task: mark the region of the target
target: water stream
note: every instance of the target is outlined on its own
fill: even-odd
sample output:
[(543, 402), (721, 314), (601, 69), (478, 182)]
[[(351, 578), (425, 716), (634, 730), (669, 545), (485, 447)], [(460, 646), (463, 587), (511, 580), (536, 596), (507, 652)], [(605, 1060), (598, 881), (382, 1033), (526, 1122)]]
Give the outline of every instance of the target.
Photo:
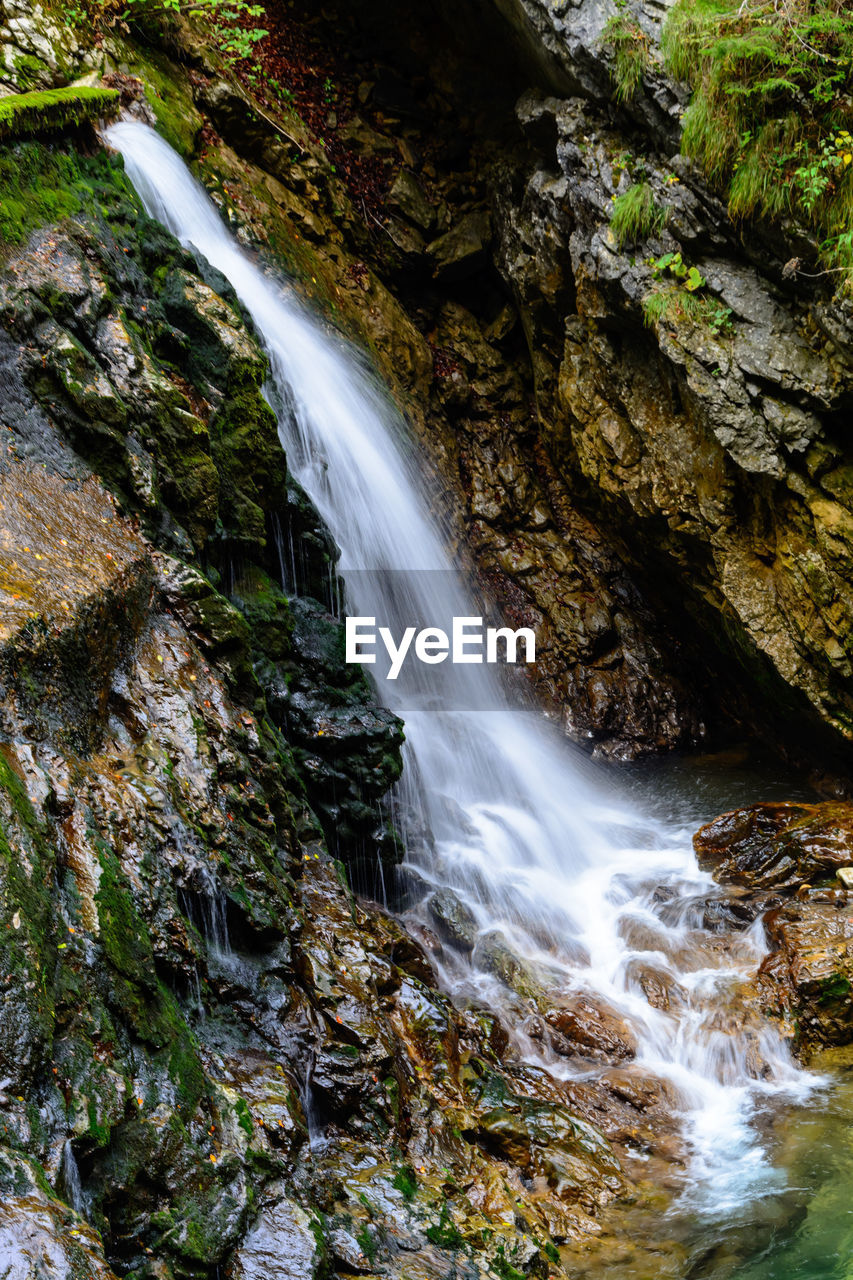
[[(453, 954), (441, 978), (452, 993), (471, 996), (502, 1010), (527, 1053), (566, 1075), (578, 1068), (552, 1054), (532, 1033), (528, 1006), (502, 983), (495, 948), (518, 958), (556, 1006), (585, 991), (627, 1023), (636, 1042), (637, 1070), (666, 1079), (687, 1121), (702, 1205), (719, 1215), (767, 1184), (767, 1156), (751, 1120), (758, 1105), (773, 1095), (805, 1097), (813, 1081), (796, 1067), (774, 1029), (761, 1021), (741, 995), (744, 976), (754, 971), (765, 947), (760, 925), (740, 932), (716, 933), (705, 927), (706, 904), (723, 893), (697, 866), (683, 819), (656, 816), (635, 789), (621, 792), (535, 712), (510, 699), (499, 675), (488, 665), (428, 667), (414, 663), (392, 684), (376, 666), (380, 694), (406, 721), (405, 769), (394, 810), (407, 841), (407, 867), (418, 892), (412, 918), (429, 919), (429, 892), (450, 889), (474, 917), (478, 936), (472, 951)], [(350, 612), (376, 617), (398, 636), (407, 625), (448, 627), (450, 617), (481, 615), (449, 557), (447, 532), (433, 513), (416, 456), (398, 413), (357, 354), (309, 313), (285, 280), (265, 274), (237, 244), (208, 197), (170, 147), (150, 127), (122, 122), (107, 130), (107, 141), (123, 154), (127, 170), (149, 213), (224, 274), (253, 318), (269, 355), (281, 436), (292, 470), (313, 500), (338, 543)], [(650, 975), (678, 995), (667, 1008), (654, 1007), (647, 996)], [(292, 549), (281, 549), (282, 563), (292, 560)]]

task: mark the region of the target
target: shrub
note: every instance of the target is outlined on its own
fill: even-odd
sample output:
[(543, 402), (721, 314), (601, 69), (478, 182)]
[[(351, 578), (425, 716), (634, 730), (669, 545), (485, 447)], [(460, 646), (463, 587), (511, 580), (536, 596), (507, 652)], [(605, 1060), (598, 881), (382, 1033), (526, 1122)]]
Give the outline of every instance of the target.
[(610, 224), (620, 248), (628, 241), (633, 242), (643, 240), (661, 232), (666, 223), (669, 209), (657, 203), (650, 185), (644, 182), (634, 185), (621, 195), (615, 198), (612, 204)]
[(0, 98), (0, 140), (53, 132), (115, 114), (118, 108), (119, 94), (116, 90), (91, 87), (76, 87), (72, 87), (16, 94)]
[(246, 0), (79, 0), (74, 4), (63, 3), (62, 7), (66, 22), (73, 26), (90, 26), (96, 30), (109, 29), (117, 26), (127, 33), (132, 23), (155, 29), (178, 14), (198, 20), (207, 27), (216, 46), (230, 63), (252, 58), (255, 45), (268, 34), (267, 30), (258, 26), (257, 21), (265, 15), (263, 5)]

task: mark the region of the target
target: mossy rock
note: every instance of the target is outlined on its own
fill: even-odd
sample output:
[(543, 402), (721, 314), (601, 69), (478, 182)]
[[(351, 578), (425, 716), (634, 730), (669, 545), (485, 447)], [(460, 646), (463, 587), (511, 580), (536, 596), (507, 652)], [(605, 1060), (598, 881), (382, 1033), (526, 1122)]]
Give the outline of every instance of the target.
[(72, 87), (10, 95), (0, 99), (0, 140), (53, 133), (115, 115), (119, 107), (119, 93), (115, 90), (84, 86)]

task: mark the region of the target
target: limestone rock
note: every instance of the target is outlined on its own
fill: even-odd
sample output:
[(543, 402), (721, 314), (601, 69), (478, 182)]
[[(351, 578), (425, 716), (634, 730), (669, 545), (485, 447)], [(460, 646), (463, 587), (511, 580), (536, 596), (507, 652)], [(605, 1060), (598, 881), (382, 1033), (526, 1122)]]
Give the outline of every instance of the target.
[(234, 1280), (313, 1280), (320, 1272), (322, 1259), (308, 1214), (287, 1198), (284, 1187), (272, 1185), (265, 1190), (265, 1203), (258, 1217), (235, 1254), (230, 1266), (229, 1275)]

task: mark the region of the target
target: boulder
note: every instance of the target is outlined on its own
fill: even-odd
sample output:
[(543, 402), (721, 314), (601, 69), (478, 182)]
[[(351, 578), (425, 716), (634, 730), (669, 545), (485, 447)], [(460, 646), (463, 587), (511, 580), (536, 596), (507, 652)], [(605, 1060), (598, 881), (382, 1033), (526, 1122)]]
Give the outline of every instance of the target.
[(765, 924), (770, 952), (761, 965), (758, 980), (759, 991), (767, 1009), (789, 1023), (798, 1054), (806, 1058), (817, 1048), (853, 1043), (853, 901), (846, 892), (833, 894), (812, 894), (768, 914)]
[(476, 942), (479, 930), (475, 917), (469, 908), (450, 889), (440, 889), (430, 896), (428, 906), (440, 937), (462, 951), (471, 952)]
[(817, 804), (780, 803), (750, 806), (727, 813), (702, 828), (694, 837), (694, 847), (701, 867), (712, 872), (717, 881), (758, 889), (792, 890), (799, 886), (834, 876), (840, 868), (849, 867), (853, 848), (853, 802), (828, 802)]

